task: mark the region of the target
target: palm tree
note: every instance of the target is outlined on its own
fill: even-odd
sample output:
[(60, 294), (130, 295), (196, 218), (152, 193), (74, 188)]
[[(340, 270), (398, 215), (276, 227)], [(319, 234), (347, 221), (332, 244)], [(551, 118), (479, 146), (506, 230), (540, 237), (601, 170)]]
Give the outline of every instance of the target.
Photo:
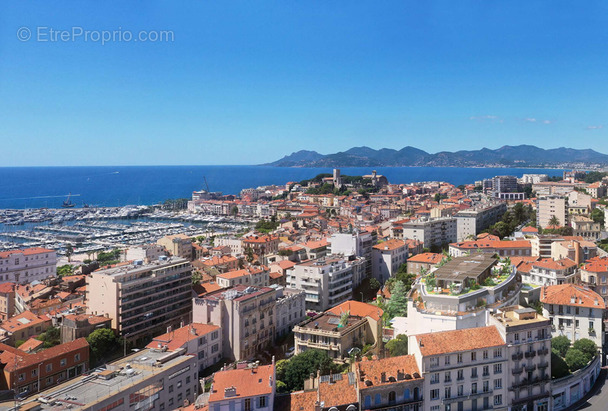
[(560, 224), (560, 222), (557, 216), (553, 215), (550, 219), (548, 224), (550, 225), (548, 226), (558, 227)]
[(71, 262), (71, 256), (73, 255), (74, 251), (72, 246), (71, 245), (67, 245), (65, 253), (68, 259), (68, 262)]

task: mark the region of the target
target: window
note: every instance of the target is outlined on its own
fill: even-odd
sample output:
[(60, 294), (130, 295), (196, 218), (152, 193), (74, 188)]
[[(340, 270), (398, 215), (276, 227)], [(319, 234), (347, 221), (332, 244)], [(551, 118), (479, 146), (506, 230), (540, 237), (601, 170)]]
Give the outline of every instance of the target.
[(450, 365), (450, 356), (445, 356), (445, 365)]
[(445, 372), (444, 381), (445, 382), (451, 382), (451, 372)]
[(169, 393), (171, 393), (175, 390), (174, 389), (173, 385), (170, 385), (169, 388)]
[(374, 399), (375, 405), (378, 405), (382, 403), (381, 395), (380, 394), (376, 394)]
[(65, 359), (61, 359), (60, 361), (60, 365), (61, 367), (65, 367), (67, 364), (67, 359), (63, 358)]
[(471, 361), (476, 361), (476, 352), (471, 352)]
[(365, 398), (364, 403), (366, 408), (369, 407), (371, 407), (371, 397), (372, 396), (369, 395), (365, 396)]
[(462, 363), (463, 361), (463, 355), (464, 354), (460, 353), (458, 354), (457, 355), (457, 363)]
[(181, 388), (182, 386), (182, 381), (178, 381), (177, 384), (177, 388)]
[(485, 393), (489, 392), (489, 381), (484, 381), (483, 384), (483, 392)]
[(205, 352), (204, 351), (200, 351), (198, 354), (198, 358), (199, 360), (204, 358), (205, 354)]
[(396, 394), (394, 391), (390, 391), (388, 397), (389, 404), (394, 404), (396, 401)]
[(251, 399), (250, 398), (246, 398), (244, 401), (244, 410), (247, 411), (251, 411), (252, 409), (251, 403)]
[(434, 400), (439, 399), (439, 389), (434, 389), (430, 391), (431, 400)]
[(189, 384), (191, 380), (190, 376), (187, 376), (186, 379), (186, 384)]
[(266, 396), (260, 396), (258, 399), (258, 408), (263, 408), (267, 406), (267, 403)]
[(32, 369), (31, 372), (31, 376), (33, 377), (37, 376), (37, 369)]
[(435, 373), (431, 375), (430, 383), (432, 384), (436, 384), (439, 383), (440, 377), (439, 378), (439, 373)]
[(477, 367), (475, 367), (471, 369), (471, 378), (477, 378), (478, 376)]
[(464, 387), (463, 385), (459, 385), (457, 388), (457, 395), (458, 397), (463, 396), (464, 392)]
[(501, 389), (502, 387), (502, 379), (495, 379), (494, 382), (494, 389)]
[(501, 374), (502, 372), (502, 364), (494, 364), (494, 374)]
[(451, 397), (451, 387), (445, 387), (444, 394), (445, 394), (444, 397), (445, 398), (447, 399)]
[(439, 366), (439, 359), (438, 357), (434, 357), (430, 359), (430, 365), (431, 367), (435, 367)]
[(48, 377), (46, 380), (46, 385), (54, 384), (53, 383), (53, 377)]
[(471, 388), (471, 394), (477, 394), (477, 383), (472, 383)]
[(489, 356), (488, 351), (489, 350), (484, 350), (483, 353), (483, 358), (484, 360), (488, 359)]
[(483, 368), (483, 372), (482, 374), (485, 378), (485, 376), (489, 376), (489, 366), (485, 366)]
[(173, 398), (170, 398), (168, 402), (169, 407), (170, 406), (173, 406), (174, 401)]
[(501, 405), (502, 403), (502, 395), (495, 395), (494, 398), (494, 405)]
[(218, 351), (219, 350), (219, 346), (220, 345), (216, 344), (212, 346), (212, 353), (214, 353)]
[(76, 362), (80, 361), (80, 353), (76, 353), (78, 354), (75, 354), (74, 359), (75, 363)]
[(519, 333), (515, 333), (514, 336), (514, 340), (516, 343), (519, 342)]
[(464, 372), (462, 369), (457, 371), (457, 380), (464, 380)]
[(25, 373), (20, 373), (18, 379), (20, 381), (24, 381), (25, 379)]
[(502, 357), (502, 351), (499, 347), (499, 349), (494, 349), (494, 358), (498, 358)]
[(52, 364), (47, 364), (46, 367), (46, 371), (47, 373), (52, 371)]

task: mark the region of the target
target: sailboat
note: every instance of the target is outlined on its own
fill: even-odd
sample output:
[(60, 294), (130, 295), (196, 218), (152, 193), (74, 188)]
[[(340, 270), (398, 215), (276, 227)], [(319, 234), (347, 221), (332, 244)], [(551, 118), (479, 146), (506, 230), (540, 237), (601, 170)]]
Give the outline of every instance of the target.
[(66, 200), (62, 203), (62, 207), (65, 208), (70, 208), (75, 207), (75, 204), (71, 202), (70, 197), (71, 197), (71, 193), (70, 192)]

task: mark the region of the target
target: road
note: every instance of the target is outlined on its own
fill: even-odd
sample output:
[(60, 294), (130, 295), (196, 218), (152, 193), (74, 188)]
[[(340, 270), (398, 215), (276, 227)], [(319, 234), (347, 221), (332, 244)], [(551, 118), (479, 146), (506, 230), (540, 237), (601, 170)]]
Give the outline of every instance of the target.
[(596, 383), (592, 389), (583, 400), (585, 401), (567, 409), (568, 411), (572, 410), (599, 411), (604, 411), (608, 409), (608, 385), (606, 385), (606, 380), (607, 370), (603, 369), (600, 374)]

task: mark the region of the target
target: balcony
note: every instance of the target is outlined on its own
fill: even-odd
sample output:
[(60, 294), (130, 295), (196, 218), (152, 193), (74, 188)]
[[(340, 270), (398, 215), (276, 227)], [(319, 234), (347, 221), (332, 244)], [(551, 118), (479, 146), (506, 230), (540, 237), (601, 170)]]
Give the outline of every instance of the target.
[(512, 355), (512, 360), (515, 361), (519, 361), (523, 359), (523, 354), (524, 353), (520, 352)]
[(538, 365), (538, 369), (545, 369), (549, 367), (548, 362), (543, 362)]
[(536, 351), (533, 351), (529, 352), (525, 352), (525, 358), (534, 358), (536, 355)]
[(536, 365), (527, 365), (525, 368), (526, 372), (532, 372), (536, 370)]
[(540, 356), (549, 354), (549, 349), (545, 347), (546, 348), (542, 348), (537, 351), (538, 355)]
[(512, 374), (514, 375), (518, 375), (522, 373), (523, 371), (523, 367), (518, 367), (520, 368), (515, 368), (512, 370)]

